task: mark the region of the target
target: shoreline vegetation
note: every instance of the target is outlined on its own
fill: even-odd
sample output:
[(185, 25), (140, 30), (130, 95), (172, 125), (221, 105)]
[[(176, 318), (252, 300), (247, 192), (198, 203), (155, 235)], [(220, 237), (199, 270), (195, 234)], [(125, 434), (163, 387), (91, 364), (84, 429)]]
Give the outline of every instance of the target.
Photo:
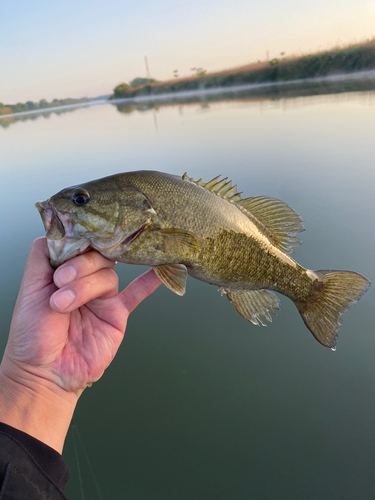
[[(194, 76), (178, 78), (178, 70), (174, 70), (174, 79), (160, 82), (149, 78), (136, 78), (128, 84), (122, 83), (115, 88), (113, 94), (95, 97), (56, 99), (48, 103), (44, 98), (38, 102), (27, 101), (26, 103), (8, 104), (0, 103), (0, 126), (6, 127), (16, 119), (35, 119), (38, 113), (47, 118), (53, 113), (58, 114), (74, 110), (76, 106), (85, 105), (103, 100), (129, 99), (155, 99), (161, 104), (171, 100), (188, 103), (197, 101), (197, 93), (207, 92), (206, 101), (219, 99), (210, 93), (219, 92), (230, 92), (234, 94), (237, 87), (248, 86), (253, 88), (238, 90), (242, 95), (258, 97), (272, 94), (275, 98), (289, 95), (314, 95), (324, 93), (337, 93), (353, 91), (375, 90), (375, 79), (371, 70), (375, 70), (375, 36), (373, 39), (360, 43), (302, 56), (288, 57), (282, 52), (279, 58), (274, 58), (268, 61), (261, 61), (243, 66), (212, 73), (208, 73), (202, 68), (191, 68), (196, 72)], [(354, 81), (354, 76), (363, 73), (363, 81)], [(127, 105), (125, 103), (119, 107), (123, 113)], [(328, 81), (312, 82), (311, 79), (320, 79)], [(297, 81), (302, 88), (296, 90)], [(328, 82), (329, 77), (336, 81)], [(370, 76), (366, 78), (366, 71)]]
[[(303, 98), (306, 104), (306, 98), (324, 97), (331, 100), (336, 99), (343, 93), (359, 93), (368, 102), (375, 89), (375, 70), (369, 70), (354, 73), (283, 82), (256, 84), (207, 89), (203, 92), (199, 90), (165, 94), (137, 96), (133, 98), (117, 99), (108, 100), (108, 95), (100, 101), (115, 106), (118, 112), (129, 115), (135, 112), (145, 112), (152, 111), (154, 115), (154, 120), (157, 124), (157, 114), (162, 106), (177, 106), (181, 114), (184, 106), (198, 105), (202, 111), (206, 111), (216, 102), (231, 100), (249, 105), (250, 103), (262, 105), (268, 102), (284, 101), (286, 107), (288, 100), (294, 100), (293, 106), (304, 105), (297, 98)], [(83, 106), (89, 106), (90, 102), (74, 105), (50, 108), (43, 110), (16, 113), (6, 116), (0, 116), (0, 127), (6, 128), (15, 123), (32, 120), (49, 119), (53, 114), (58, 116), (78, 110)], [(100, 102), (95, 100), (92, 104)]]
[(282, 52), (279, 58), (274, 58), (268, 61), (262, 61), (235, 68), (212, 73), (208, 73), (201, 68), (194, 68), (196, 75), (184, 78), (176, 78), (162, 82), (144, 79), (144, 84), (134, 85), (139, 79), (133, 80), (130, 84), (122, 83), (116, 87), (110, 99), (131, 98), (141, 96), (148, 96), (160, 94), (172, 94), (176, 92), (211, 89), (221, 87), (229, 87), (249, 84), (276, 83), (341, 74), (348, 74), (361, 71), (375, 69), (375, 38), (368, 41), (322, 52), (298, 57), (286, 57)]
[(8, 104), (4, 104), (0, 102), (0, 115), (7, 115), (16, 113), (20, 113), (32, 111), (41, 111), (48, 110), (48, 108), (52, 108), (56, 107), (69, 105), (78, 104), (89, 102), (88, 98), (75, 99), (73, 98), (68, 98), (64, 99), (55, 99), (48, 103), (44, 98), (38, 102), (28, 101), (26, 103)]
[(171, 106), (179, 106), (181, 110), (184, 105), (199, 104), (202, 110), (208, 109), (211, 103), (231, 100), (246, 103), (262, 103), (274, 101), (303, 98), (326, 97), (330, 99), (345, 93), (366, 93), (375, 91), (375, 70), (361, 72), (328, 78), (325, 77), (291, 81), (272, 84), (233, 86), (218, 88), (213, 88), (204, 92), (196, 91), (178, 92), (171, 94), (145, 95), (122, 99), (113, 99), (109, 101), (120, 113), (130, 114), (136, 111), (143, 112), (151, 110), (158, 111), (160, 107)]
[(43, 99), (38, 102), (28, 101), (26, 103), (8, 104), (4, 104), (0, 102), (0, 119), (4, 116), (11, 116), (15, 114), (35, 112), (51, 112), (60, 107), (75, 106), (83, 104), (88, 104), (100, 100), (107, 99), (111, 96), (106, 95), (93, 98), (76, 98), (54, 99), (50, 102)]

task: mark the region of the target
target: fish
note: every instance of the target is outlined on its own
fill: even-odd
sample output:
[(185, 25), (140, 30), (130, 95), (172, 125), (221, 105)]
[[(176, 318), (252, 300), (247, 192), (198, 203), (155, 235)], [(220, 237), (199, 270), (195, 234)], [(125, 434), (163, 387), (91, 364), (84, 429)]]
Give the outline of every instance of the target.
[(208, 182), (191, 178), (185, 173), (183, 177), (156, 171), (132, 171), (113, 175), (63, 189), (47, 200), (35, 204), (43, 221), (49, 249), (51, 266), (55, 268), (89, 248), (95, 249), (109, 259), (124, 263), (151, 266), (165, 286), (180, 296), (185, 295), (187, 275), (217, 287), (243, 318), (256, 325), (265, 327), (265, 321), (270, 321), (281, 303), (274, 292), (284, 295), (293, 301), (305, 324), (320, 344), (335, 350), (342, 314), (369, 289), (371, 282), (360, 274), (349, 271), (304, 269), (290, 255), (301, 241), (296, 235), (305, 229), (301, 217), (283, 201), (265, 196), (243, 198), (231, 181), (219, 175)]

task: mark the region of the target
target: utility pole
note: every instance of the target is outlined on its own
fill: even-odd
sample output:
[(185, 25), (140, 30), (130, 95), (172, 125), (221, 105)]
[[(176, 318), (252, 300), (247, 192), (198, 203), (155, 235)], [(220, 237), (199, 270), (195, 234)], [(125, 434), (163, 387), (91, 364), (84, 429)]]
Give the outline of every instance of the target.
[(147, 56), (145, 56), (145, 61), (146, 71), (146, 75), (149, 80), (151, 78), (148, 64)]

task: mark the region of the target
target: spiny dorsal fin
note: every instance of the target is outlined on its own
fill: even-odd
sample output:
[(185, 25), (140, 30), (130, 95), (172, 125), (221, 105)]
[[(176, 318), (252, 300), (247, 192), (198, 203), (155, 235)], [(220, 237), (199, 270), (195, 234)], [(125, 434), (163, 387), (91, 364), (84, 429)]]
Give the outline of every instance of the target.
[(241, 198), (241, 193), (237, 193), (237, 186), (232, 186), (232, 181), (228, 181), (227, 177), (221, 180), (218, 179), (222, 176), (220, 175), (205, 184), (202, 179), (196, 181), (188, 176), (185, 172), (181, 179), (189, 181), (203, 188), (232, 203), (240, 202)]
[(291, 247), (296, 246), (302, 243), (295, 235), (304, 230), (301, 217), (287, 204), (280, 200), (264, 196), (249, 198), (236, 202), (254, 216), (270, 231), (274, 239), (273, 244), (285, 252), (292, 252)]
[(193, 183), (222, 198), (235, 205), (254, 222), (258, 225), (256, 221), (260, 222), (259, 229), (266, 229), (265, 233), (271, 241), (271, 243), (283, 251), (289, 253), (293, 251), (291, 247), (300, 245), (302, 241), (295, 237), (296, 234), (304, 230), (301, 217), (288, 205), (280, 200), (264, 196), (241, 199), (241, 193), (237, 193), (237, 187), (232, 185), (232, 181), (227, 181), (227, 178), (219, 180), (220, 175), (205, 184), (202, 179), (196, 181), (185, 173), (181, 178)]

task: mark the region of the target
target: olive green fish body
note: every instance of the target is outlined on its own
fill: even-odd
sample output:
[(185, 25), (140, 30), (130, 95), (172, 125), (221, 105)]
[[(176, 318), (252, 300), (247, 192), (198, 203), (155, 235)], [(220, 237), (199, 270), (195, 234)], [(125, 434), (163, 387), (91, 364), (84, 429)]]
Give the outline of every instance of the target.
[[(158, 216), (154, 224), (163, 228), (178, 228), (194, 234), (201, 241), (201, 247), (198, 252), (193, 248), (186, 255), (181, 255), (182, 248), (172, 247), (173, 256), (170, 252), (159, 252), (160, 256), (158, 263), (179, 262), (189, 266), (189, 275), (218, 286), (226, 286), (243, 290), (271, 288), (285, 294), (287, 283), (290, 283), (289, 274), (296, 279), (306, 273), (294, 260), (272, 244), (262, 232), (259, 221), (254, 221), (249, 213), (239, 207), (191, 182), (172, 175), (143, 171), (123, 175), (118, 187), (120, 190), (131, 186), (141, 191), (147, 198)], [(141, 239), (137, 246), (121, 252), (121, 247), (116, 255), (116, 260), (136, 264), (155, 265), (153, 250), (162, 247), (158, 231), (149, 230)], [(167, 257), (163, 262), (162, 253)]]
[(255, 324), (264, 324), (263, 320), (271, 321), (271, 315), (278, 307), (279, 301), (272, 291), (279, 292), (294, 301), (306, 325), (321, 344), (330, 347), (335, 347), (341, 314), (369, 288), (370, 282), (360, 274), (344, 271), (311, 271), (302, 267), (289, 256), (292, 247), (301, 243), (295, 234), (303, 230), (301, 217), (282, 201), (266, 197), (242, 198), (230, 181), (218, 177), (207, 183), (189, 178), (185, 173), (183, 177), (153, 171), (138, 171), (115, 175), (63, 190), (48, 201), (36, 204), (44, 223), (49, 245), (52, 264), (56, 267), (90, 246), (112, 260), (133, 264), (150, 265), (166, 286), (179, 295), (184, 295), (187, 275), (217, 286), (244, 318)]

